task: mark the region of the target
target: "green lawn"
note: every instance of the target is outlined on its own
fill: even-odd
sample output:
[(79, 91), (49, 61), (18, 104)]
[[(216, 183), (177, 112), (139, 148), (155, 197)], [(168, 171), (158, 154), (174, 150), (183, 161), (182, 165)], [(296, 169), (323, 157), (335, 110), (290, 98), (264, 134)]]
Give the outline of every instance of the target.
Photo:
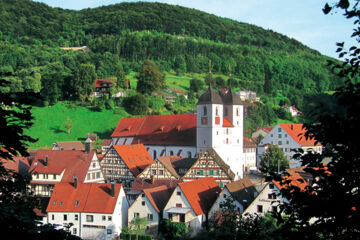
[[(60, 141), (70, 141), (85, 140), (85, 138), (87, 133), (97, 133), (100, 139), (104, 139), (109, 138), (116, 126), (120, 118), (128, 115), (123, 109), (115, 110), (105, 110), (102, 112), (93, 111), (85, 107), (76, 106), (72, 108), (67, 104), (59, 101), (56, 105), (47, 107), (33, 107), (32, 112), (33, 116), (35, 117), (34, 124), (30, 129), (25, 132), (28, 135), (35, 138), (39, 138), (38, 142), (31, 144), (30, 148), (34, 149), (35, 148), (51, 147), (53, 142)], [(69, 135), (64, 126), (67, 118), (71, 118), (73, 126)]]

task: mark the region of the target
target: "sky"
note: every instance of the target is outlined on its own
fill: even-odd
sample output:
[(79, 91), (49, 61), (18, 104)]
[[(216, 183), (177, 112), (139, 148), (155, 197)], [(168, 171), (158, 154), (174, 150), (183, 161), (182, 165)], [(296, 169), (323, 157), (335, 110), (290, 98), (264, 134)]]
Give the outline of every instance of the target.
[[(355, 44), (355, 40), (350, 38), (353, 27), (353, 20), (348, 20), (339, 13), (324, 15), (322, 9), (326, 2), (333, 3), (335, 0), (230, 0), (158, 0), (155, 2), (160, 2), (192, 8), (207, 12), (215, 15), (232, 19), (242, 22), (253, 24), (261, 27), (265, 29), (269, 29), (295, 39), (325, 55), (337, 58), (335, 42), (345, 42), (345, 46), (349, 47)], [(50, 6), (77, 10), (119, 3), (125, 1), (117, 0), (37, 0), (36, 1), (43, 2)], [(155, 1), (143, 0), (142, 1), (154, 2)], [(129, 0), (126, 2), (137, 2)]]

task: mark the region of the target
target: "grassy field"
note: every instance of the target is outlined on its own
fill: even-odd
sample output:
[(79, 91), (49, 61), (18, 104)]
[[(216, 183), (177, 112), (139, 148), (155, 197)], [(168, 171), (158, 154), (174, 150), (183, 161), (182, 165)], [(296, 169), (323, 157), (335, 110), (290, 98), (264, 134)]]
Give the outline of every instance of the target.
[[(85, 140), (86, 134), (89, 133), (97, 133), (100, 139), (104, 139), (109, 138), (116, 126), (120, 118), (128, 115), (123, 109), (111, 110), (105, 110), (102, 112), (93, 111), (88, 108), (78, 106), (72, 107), (65, 103), (60, 102), (55, 105), (47, 107), (33, 107), (32, 112), (33, 116), (35, 117), (34, 124), (31, 128), (25, 132), (28, 135), (39, 139), (38, 142), (31, 144), (29, 147), (33, 149), (38, 148), (50, 148), (55, 141), (70, 141)], [(70, 134), (67, 133), (67, 129), (65, 129), (65, 122), (67, 118), (71, 118), (73, 127)]]

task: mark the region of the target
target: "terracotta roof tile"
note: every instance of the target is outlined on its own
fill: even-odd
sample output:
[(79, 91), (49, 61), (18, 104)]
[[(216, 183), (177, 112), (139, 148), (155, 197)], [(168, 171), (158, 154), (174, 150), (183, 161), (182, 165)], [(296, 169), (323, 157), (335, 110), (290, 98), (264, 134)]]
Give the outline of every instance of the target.
[(174, 189), (175, 188), (170, 188), (164, 185), (159, 187), (144, 189), (143, 191), (155, 209), (159, 214), (164, 208), (172, 193)]
[(176, 156), (163, 156), (165, 157), (160, 157), (156, 159), (160, 162), (161, 162), (164, 167), (170, 171), (173, 176), (179, 179), (180, 177), (176, 170), (175, 169), (171, 163), (179, 160), (183, 158)]
[(243, 147), (246, 148), (257, 148), (257, 145), (250, 140), (249, 138), (245, 137), (243, 139)]
[(223, 127), (234, 127), (234, 126), (228, 119), (224, 117), (223, 120)]
[(283, 128), (289, 135), (290, 136), (303, 147), (312, 146), (322, 146), (319, 143), (315, 144), (315, 139), (306, 139), (304, 135), (306, 131), (303, 127), (303, 124), (288, 124), (282, 123), (284, 124), (279, 124), (281, 128)]
[(113, 79), (96, 79), (95, 84), (94, 82), (95, 87), (101, 88), (103, 83), (108, 83), (106, 84), (111, 83), (115, 80)]
[[(304, 179), (302, 178), (300, 174), (295, 172), (291, 172), (290, 175), (285, 177), (284, 179), (286, 180), (290, 180), (289, 185), (292, 186), (297, 186), (300, 190), (305, 191), (306, 186), (308, 186), (308, 185)], [(277, 181), (273, 181), (273, 182), (280, 191), (282, 189), (287, 186), (285, 185), (279, 185), (281, 184)]]
[(24, 157), (22, 157), (12, 156), (13, 159), (12, 160), (8, 160), (0, 158), (0, 161), (3, 165), (5, 169), (13, 171), (17, 173), (23, 174), (27, 174), (28, 170), (29, 170), (30, 166), (28, 158)]
[(178, 183), (183, 182), (182, 180), (178, 180), (160, 179), (155, 179), (153, 180), (136, 178), (134, 181), (133, 185), (131, 190), (140, 191), (144, 190), (145, 189), (152, 188), (165, 185), (166, 186), (170, 188), (174, 188), (176, 187)]
[(102, 146), (110, 146), (110, 145), (112, 141), (112, 139), (104, 139), (102, 142)]
[(215, 201), (217, 197), (221, 190), (217, 183), (213, 177), (207, 177), (205, 178), (201, 178), (197, 180), (180, 183), (179, 182), (179, 186), (193, 209), (196, 215), (201, 215), (208, 212), (210, 208)]
[(66, 142), (56, 142), (56, 143), (61, 150), (80, 150), (84, 151), (85, 149), (85, 147), (82, 142), (78, 141), (70, 141)]
[(136, 178), (147, 166), (153, 163), (153, 159), (152, 158), (146, 149), (143, 144), (135, 144), (131, 145), (114, 145), (112, 146)]
[(249, 204), (255, 199), (255, 195), (258, 193), (254, 185), (250, 179), (248, 178), (244, 178), (230, 183), (225, 186), (228, 190), (234, 199), (238, 201), (239, 203), (244, 204), (244, 200), (246, 200), (246, 203)]
[(171, 145), (196, 146), (196, 114), (179, 114), (177, 115), (155, 115), (136, 118), (122, 118), (119, 122), (111, 137), (134, 137), (133, 143), (142, 143), (146, 145)]
[[(56, 150), (38, 150), (35, 155), (29, 170), (29, 172), (45, 173), (50, 174), (60, 174), (65, 171), (61, 181), (64, 182), (73, 182), (73, 176), (77, 175), (79, 183), (84, 181), (92, 159), (96, 151), (92, 151), (88, 154), (84, 152), (76, 150), (64, 150), (60, 151)], [(48, 163), (46, 166), (46, 156), (48, 156)]]
[(100, 213), (106, 213), (110, 214), (113, 213), (120, 190), (122, 186), (121, 184), (115, 184), (115, 188), (114, 197), (111, 196), (111, 183), (79, 183), (76, 189), (73, 184), (67, 183), (59, 183), (55, 185), (55, 186), (52, 194), (47, 208), (47, 212), (77, 212)]

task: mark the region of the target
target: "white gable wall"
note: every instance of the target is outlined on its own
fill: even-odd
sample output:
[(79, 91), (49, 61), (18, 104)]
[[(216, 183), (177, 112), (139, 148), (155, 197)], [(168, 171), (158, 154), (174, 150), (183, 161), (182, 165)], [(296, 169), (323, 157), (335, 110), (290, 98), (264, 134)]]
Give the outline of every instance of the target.
[(85, 178), (84, 183), (104, 183), (105, 181), (104, 176), (101, 169), (99, 161), (96, 154), (94, 154)]
[(209, 212), (209, 219), (213, 221), (216, 216), (216, 214), (220, 209), (221, 211), (221, 205), (226, 202), (226, 199), (230, 199), (234, 200), (233, 204), (234, 204), (236, 209), (241, 213), (244, 210), (242, 205), (234, 199), (232, 197), (230, 193), (226, 187), (225, 187), (219, 195), (218, 197), (212, 206)]

